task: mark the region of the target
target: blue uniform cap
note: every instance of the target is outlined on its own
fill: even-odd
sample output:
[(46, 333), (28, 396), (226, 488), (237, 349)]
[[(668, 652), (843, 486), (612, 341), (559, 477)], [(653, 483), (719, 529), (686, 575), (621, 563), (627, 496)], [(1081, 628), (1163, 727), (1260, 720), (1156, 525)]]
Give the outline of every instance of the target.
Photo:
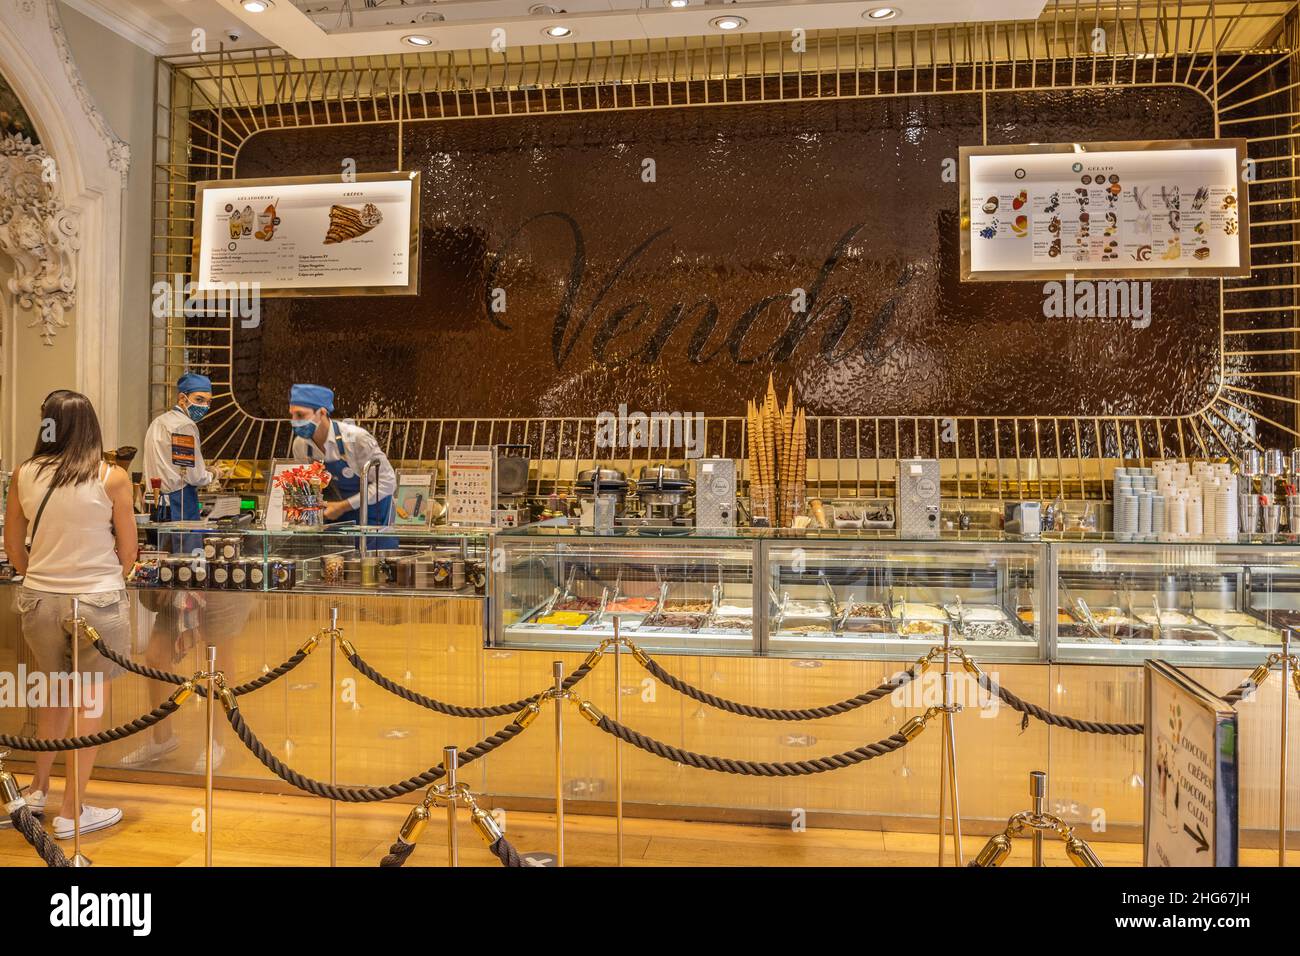
[(187, 394), (195, 392), (212, 392), (211, 378), (197, 373), (187, 372), (180, 377), (177, 383), (178, 391), (183, 394)]
[(318, 385), (301, 383), (292, 385), (289, 397), (289, 404), (306, 407), (314, 410), (322, 408), (328, 413), (334, 413), (334, 393), (328, 388)]

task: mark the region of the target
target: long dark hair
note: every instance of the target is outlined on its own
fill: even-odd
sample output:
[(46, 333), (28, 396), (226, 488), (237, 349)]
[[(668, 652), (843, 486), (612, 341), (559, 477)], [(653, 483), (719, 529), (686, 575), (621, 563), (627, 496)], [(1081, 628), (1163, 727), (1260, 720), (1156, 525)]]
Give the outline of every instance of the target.
[(51, 487), (79, 484), (96, 478), (103, 455), (102, 432), (93, 405), (85, 395), (61, 388), (50, 393), (43, 402), (36, 446), (31, 461), (40, 472), (54, 466)]

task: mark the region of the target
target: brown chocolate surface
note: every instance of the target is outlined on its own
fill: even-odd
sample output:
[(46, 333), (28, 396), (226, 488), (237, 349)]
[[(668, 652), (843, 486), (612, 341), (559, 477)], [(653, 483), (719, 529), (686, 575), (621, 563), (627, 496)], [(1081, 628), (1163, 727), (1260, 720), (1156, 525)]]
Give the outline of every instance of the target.
[[(410, 123), (404, 129), (405, 166), (423, 171), (421, 286), (416, 298), (275, 299), (264, 303), (261, 327), (235, 330), (235, 392), (249, 413), (281, 416), (292, 381), (329, 382), (342, 415), (411, 417), (592, 415), (625, 402), (632, 409), (739, 415), (773, 371), (816, 415), (1177, 415), (1201, 407), (1218, 372), (1218, 283), (1210, 280), (1155, 281), (1150, 328), (1121, 321), (1044, 319), (1042, 283), (959, 283), (958, 183), (943, 180), (944, 160), (982, 139), (978, 93)], [(1213, 136), (1212, 112), (1203, 98), (1183, 88), (996, 93), (988, 95), (989, 143)], [(364, 172), (396, 167), (396, 127), (382, 124), (264, 131), (243, 144), (238, 176), (336, 173), (347, 156)], [(809, 312), (794, 314), (789, 296), (797, 287), (807, 293)], [(505, 292), (506, 312), (489, 311), (491, 289)], [(654, 161), (654, 182), (642, 181), (646, 160)]]

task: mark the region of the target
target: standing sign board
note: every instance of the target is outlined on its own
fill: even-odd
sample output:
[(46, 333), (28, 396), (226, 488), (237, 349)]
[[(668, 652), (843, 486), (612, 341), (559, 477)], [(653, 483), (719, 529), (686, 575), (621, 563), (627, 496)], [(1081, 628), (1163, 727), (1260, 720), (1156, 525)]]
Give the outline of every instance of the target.
[(494, 522), (496, 497), (495, 478), (495, 449), (483, 446), (454, 446), (447, 449), (447, 520), (449, 525), (456, 527), (492, 527)]
[(1147, 661), (1145, 673), (1145, 753), (1144, 866), (1187, 867), (1237, 866), (1238, 859), (1238, 768), (1237, 715), (1232, 706), (1164, 661)]

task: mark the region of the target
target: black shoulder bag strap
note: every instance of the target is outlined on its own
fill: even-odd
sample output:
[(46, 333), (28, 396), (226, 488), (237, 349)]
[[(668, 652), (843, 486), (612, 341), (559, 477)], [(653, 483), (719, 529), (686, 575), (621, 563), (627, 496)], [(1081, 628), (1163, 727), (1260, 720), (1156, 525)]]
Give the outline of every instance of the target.
[(33, 545), (34, 545), (36, 533), (38, 529), (42, 515), (55, 487), (52, 484), (47, 490), (39, 506), (32, 524), (29, 535), (30, 544), (26, 547), (29, 554)]

